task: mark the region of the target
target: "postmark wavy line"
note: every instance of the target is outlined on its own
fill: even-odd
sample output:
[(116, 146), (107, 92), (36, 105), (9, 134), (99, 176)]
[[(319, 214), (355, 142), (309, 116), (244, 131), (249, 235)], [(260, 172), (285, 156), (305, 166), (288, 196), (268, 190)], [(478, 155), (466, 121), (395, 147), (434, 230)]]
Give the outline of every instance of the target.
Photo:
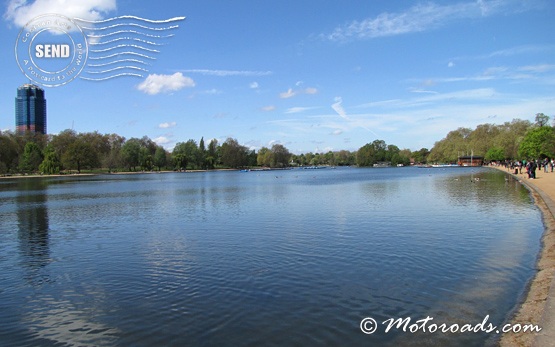
[(121, 73), (119, 74), (118, 74), (101, 78), (92, 78), (81, 76), (79, 76), (80, 79), (92, 81), (103, 81), (108, 80), (114, 78), (126, 76), (136, 77), (140, 77), (140, 78), (144, 77), (144, 76), (140, 74), (130, 73)]
[(128, 58), (129, 59), (123, 59), (112, 61), (106, 63), (96, 64), (87, 64), (88, 67), (102, 67), (114, 64), (123, 63), (137, 63), (147, 65), (151, 65), (141, 60), (136, 59), (132, 59)]
[(175, 36), (174, 34), (160, 35), (155, 35), (133, 30), (121, 30), (119, 31), (113, 32), (105, 34), (87, 34), (87, 37), (92, 38), (101, 38), (122, 34), (134, 34), (141, 35), (146, 37), (157, 38), (163, 39), (168, 38)]
[(75, 20), (83, 31), (90, 44), (89, 51), (89, 60), (86, 66), (85, 75), (82, 79), (93, 81), (102, 81), (124, 76), (141, 77), (149, 72), (149, 62), (157, 59), (153, 56), (161, 52), (157, 47), (167, 45), (163, 40), (173, 37), (172, 31), (179, 28), (178, 22), (184, 20), (186, 17), (178, 17), (162, 20), (151, 20), (134, 16), (120, 16), (103, 20), (87, 20), (75, 17)]
[(101, 71), (87, 71), (87, 73), (92, 74), (104, 74), (115, 71), (126, 69), (137, 70), (141, 71), (148, 72), (146, 69), (134, 66), (121, 66)]
[(90, 56), (89, 59), (94, 60), (98, 60), (110, 58), (117, 56), (126, 55), (131, 55), (138, 56), (149, 59), (154, 60), (156, 60), (156, 58), (143, 54), (135, 52), (130, 51), (126, 51), (126, 52), (115, 53), (110, 55), (99, 57), (94, 57)]
[(141, 45), (127, 44), (120, 44), (122, 45), (118, 45), (111, 47), (110, 47), (103, 49), (97, 49), (95, 50), (91, 49), (90, 52), (96, 53), (100, 53), (110, 51), (121, 48), (133, 48), (142, 50), (155, 53), (160, 53), (160, 51), (158, 50), (148, 48), (140, 46)]
[(133, 41), (155, 46), (161, 46), (166, 44), (162, 44), (141, 39), (132, 37), (120, 37), (122, 38), (117, 38), (102, 42), (92, 42), (88, 44), (92, 46), (103, 45), (113, 43), (121, 41)]
[(161, 20), (152, 20), (135, 16), (127, 15), (123, 15), (125, 16), (121, 16), (110, 18), (103, 20), (87, 20), (79, 18), (75, 18), (73, 19), (79, 21), (83, 22), (96, 24), (105, 23), (116, 20), (123, 19), (131, 19), (143, 21), (150, 23), (169, 23), (171, 22), (185, 20), (186, 18), (185, 16), (179, 17), (174, 17), (169, 19)]
[(123, 23), (121, 24), (115, 24), (110, 26), (104, 27), (94, 28), (96, 27), (87, 27), (81, 26), (80, 28), (84, 30), (99, 31), (111, 29), (119, 27), (127, 26), (136, 27), (149, 30), (156, 31), (163, 31), (175, 29), (179, 28), (179, 25), (159, 28), (146, 26), (140, 24), (132, 23)]

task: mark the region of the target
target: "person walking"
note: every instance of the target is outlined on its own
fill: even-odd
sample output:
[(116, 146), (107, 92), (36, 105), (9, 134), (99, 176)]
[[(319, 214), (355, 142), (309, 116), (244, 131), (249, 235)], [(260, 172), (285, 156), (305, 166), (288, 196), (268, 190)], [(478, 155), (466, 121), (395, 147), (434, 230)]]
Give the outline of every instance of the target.
[(536, 173), (537, 165), (535, 160), (531, 160), (533, 161), (530, 161), (530, 178), (532, 179), (536, 179)]

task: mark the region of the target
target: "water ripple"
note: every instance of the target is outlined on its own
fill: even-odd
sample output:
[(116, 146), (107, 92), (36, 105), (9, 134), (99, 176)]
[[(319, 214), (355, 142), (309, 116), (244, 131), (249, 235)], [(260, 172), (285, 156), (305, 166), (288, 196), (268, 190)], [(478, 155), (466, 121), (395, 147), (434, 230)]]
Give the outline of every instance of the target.
[[(394, 317), (422, 318), (431, 315), (442, 321), (480, 320), (488, 313), (499, 324), (514, 307), (534, 270), (542, 227), (541, 216), (522, 187), (506, 186), (503, 177), (487, 171), (443, 171), (430, 176), (422, 171), (340, 169), (316, 172), (286, 170), (277, 181), (274, 174), (204, 173), (48, 179), (35, 182), (16, 182), (0, 185), (0, 236), (0, 267), (0, 339), (9, 345), (200, 345), (357, 345), (377, 343), (381, 345), (418, 344), (481, 345), (489, 343), (485, 336), (434, 337), (379, 334), (370, 339), (359, 331), (360, 319), (369, 316), (382, 320)], [(479, 189), (465, 182), (478, 173), (482, 177)]]

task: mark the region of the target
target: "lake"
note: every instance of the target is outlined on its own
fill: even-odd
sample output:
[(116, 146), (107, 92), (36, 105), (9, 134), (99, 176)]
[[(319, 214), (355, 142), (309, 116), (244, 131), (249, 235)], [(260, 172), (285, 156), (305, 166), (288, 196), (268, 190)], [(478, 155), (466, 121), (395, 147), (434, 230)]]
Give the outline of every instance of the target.
[[(499, 171), (485, 168), (426, 169), (422, 168), (331, 168), (307, 170), (181, 173), (83, 176), (0, 180), (0, 342), (12, 346), (289, 346), (445, 345), (458, 346), (495, 344), (498, 335), (482, 333), (409, 333), (397, 328), (385, 333), (384, 320), (410, 317), (414, 321), (431, 316), (434, 323), (477, 325), (489, 314), (489, 322), (499, 326), (505, 323), (522, 299), (535, 268), (543, 227), (541, 215), (524, 186)], [(374, 335), (363, 334), (359, 325), (364, 317), (372, 317), (380, 325)]]

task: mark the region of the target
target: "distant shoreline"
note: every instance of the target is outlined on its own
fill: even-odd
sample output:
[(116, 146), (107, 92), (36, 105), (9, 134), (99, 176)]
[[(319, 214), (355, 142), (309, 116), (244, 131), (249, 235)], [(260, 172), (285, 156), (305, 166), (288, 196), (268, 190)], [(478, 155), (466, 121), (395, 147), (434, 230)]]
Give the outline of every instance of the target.
[(14, 179), (37, 178), (46, 178), (69, 177), (83, 177), (94, 176), (117, 175), (127, 175), (150, 174), (182, 173), (206, 172), (209, 171), (239, 171), (236, 169), (216, 169), (212, 170), (197, 170), (175, 171), (132, 171), (110, 172), (88, 173), (71, 173), (65, 174), (43, 175), (38, 174), (26, 175), (0, 176), (0, 180), (3, 179)]
[[(73, 173), (63, 174), (45, 175), (37, 174), (23, 175), (19, 174), (7, 176), (0, 176), (0, 180), (5, 179), (13, 179), (36, 178), (46, 178), (69, 177), (79, 177), (111, 175), (126, 175), (149, 174), (185, 173), (211, 172), (234, 171), (240, 171), (243, 169), (225, 168), (219, 168), (221, 169), (199, 170), (194, 170), (172, 171), (168, 170), (156, 171), (129, 171), (109, 172), (87, 173)], [(287, 170), (291, 168), (280, 168), (258, 167), (256, 168), (247, 169), (247, 170), (256, 172), (259, 171), (276, 171)]]

